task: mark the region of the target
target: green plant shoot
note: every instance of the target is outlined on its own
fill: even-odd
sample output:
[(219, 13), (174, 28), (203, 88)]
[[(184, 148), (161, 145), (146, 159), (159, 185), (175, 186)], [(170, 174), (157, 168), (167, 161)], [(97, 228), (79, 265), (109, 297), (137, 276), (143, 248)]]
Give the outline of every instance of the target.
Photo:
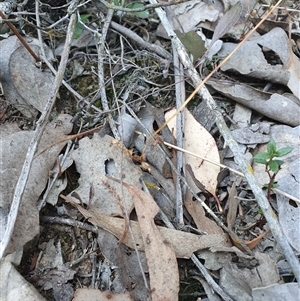
[(265, 169), (270, 179), (268, 184), (264, 185), (268, 190), (268, 198), (269, 200), (271, 188), (275, 188), (279, 186), (275, 183), (275, 178), (281, 167), (281, 165), (285, 162), (283, 161), (275, 158), (279, 158), (284, 156), (290, 153), (293, 149), (292, 147), (286, 147), (279, 149), (276, 148), (276, 144), (274, 140), (272, 138), (268, 143), (267, 147), (267, 151), (265, 152), (258, 153), (258, 154), (254, 156), (254, 161), (261, 164), (264, 164), (266, 168)]

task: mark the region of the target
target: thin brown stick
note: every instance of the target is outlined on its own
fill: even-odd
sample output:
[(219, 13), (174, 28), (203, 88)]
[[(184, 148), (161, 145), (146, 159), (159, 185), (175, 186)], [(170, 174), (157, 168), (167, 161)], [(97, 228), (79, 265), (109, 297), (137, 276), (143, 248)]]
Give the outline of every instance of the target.
[(20, 34), (14, 25), (9, 21), (8, 21), (6, 17), (0, 9), (0, 15), (3, 20), (18, 38), (23, 45), (35, 60), (36, 62), (40, 62), (41, 60), (35, 53), (28, 44), (25, 40)]

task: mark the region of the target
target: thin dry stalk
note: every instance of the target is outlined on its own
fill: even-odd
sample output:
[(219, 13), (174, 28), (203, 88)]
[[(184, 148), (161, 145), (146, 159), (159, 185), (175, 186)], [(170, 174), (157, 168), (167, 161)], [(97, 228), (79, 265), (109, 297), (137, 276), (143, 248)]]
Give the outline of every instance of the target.
[(102, 105), (105, 111), (107, 111), (107, 118), (112, 132), (115, 139), (120, 140), (121, 140), (121, 138), (116, 126), (116, 125), (111, 113), (109, 111), (108, 101), (107, 99), (105, 86), (104, 75), (104, 66), (105, 46), (105, 42), (108, 30), (114, 11), (109, 9), (107, 13), (106, 20), (103, 26), (102, 32), (102, 36), (98, 38), (100, 38), (100, 42), (98, 48), (98, 81), (100, 92), (100, 94)]
[[(174, 74), (175, 89), (176, 101), (176, 107), (179, 108), (184, 101), (186, 95), (185, 91), (184, 72), (182, 64), (180, 63), (178, 55), (175, 48), (173, 49), (174, 55), (173, 54)], [(185, 187), (182, 186), (182, 183), (179, 177), (176, 177), (175, 185), (176, 187), (176, 220), (177, 226), (182, 227), (184, 226), (183, 213), (183, 191)], [(184, 117), (181, 111), (176, 117), (176, 140), (178, 146), (183, 147), (183, 139), (184, 121)], [(184, 158), (182, 152), (176, 152), (176, 162), (177, 166), (176, 166), (178, 173), (182, 173), (184, 164)]]

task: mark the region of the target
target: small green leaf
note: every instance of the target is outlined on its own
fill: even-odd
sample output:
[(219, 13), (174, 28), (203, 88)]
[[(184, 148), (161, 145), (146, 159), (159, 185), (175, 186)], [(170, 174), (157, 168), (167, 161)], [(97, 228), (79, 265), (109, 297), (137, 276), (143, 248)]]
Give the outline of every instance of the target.
[(279, 169), (279, 165), (277, 164), (276, 160), (271, 160), (273, 161), (270, 161), (268, 165), (271, 171), (275, 173), (277, 173)]
[(280, 160), (276, 160), (278, 159), (274, 160), (271, 160), (274, 162), (275, 160), (276, 164), (280, 167), (283, 163), (284, 165), (284, 161)]
[(267, 151), (269, 154), (274, 154), (276, 151), (276, 144), (274, 140), (272, 139), (268, 142)]
[(283, 148), (282, 148), (278, 150), (276, 150), (275, 155), (277, 157), (281, 157), (286, 155), (290, 153), (293, 149), (292, 147), (285, 147)]
[[(131, 14), (132, 14), (139, 18), (148, 18), (149, 16), (149, 12), (148, 10), (144, 10), (144, 11), (135, 12), (131, 12)], [(144, 7), (144, 4), (142, 3), (132, 3), (128, 5), (127, 8), (134, 9), (136, 9)]]
[(194, 31), (190, 31), (186, 33), (182, 33), (178, 31), (175, 31), (178, 37), (189, 53), (190, 54), (192, 54), (193, 58), (193, 60), (194, 64), (196, 60), (203, 56), (204, 53), (206, 52), (205, 43), (199, 35)]
[(269, 154), (265, 152), (261, 152), (261, 153), (256, 154), (253, 159), (254, 159), (255, 162), (263, 164), (267, 164), (269, 159), (270, 159), (270, 155)]
[[(83, 27), (81, 23), (77, 20), (74, 31), (73, 38), (74, 39), (78, 39), (80, 36), (83, 30)], [(80, 18), (81, 22), (85, 24), (90, 16), (92, 15), (90, 14), (84, 14), (80, 15)]]

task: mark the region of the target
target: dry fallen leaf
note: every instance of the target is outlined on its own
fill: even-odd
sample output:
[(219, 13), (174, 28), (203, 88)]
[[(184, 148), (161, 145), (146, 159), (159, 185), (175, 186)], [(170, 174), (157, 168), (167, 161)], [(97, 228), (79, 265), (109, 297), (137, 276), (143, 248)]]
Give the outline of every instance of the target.
[(133, 198), (142, 236), (145, 248), (145, 253), (149, 272), (151, 296), (153, 301), (168, 300), (178, 300), (179, 284), (179, 272), (176, 257), (172, 245), (162, 236), (154, 222), (154, 218), (159, 211), (159, 208), (151, 196), (143, 191), (132, 186), (125, 184), (125, 186), (130, 192)]
[[(12, 36), (7, 39), (0, 41), (0, 46), (1, 52), (0, 59), (1, 81), (3, 87), (4, 95), (7, 101), (11, 103), (27, 117), (31, 117), (36, 115), (38, 109), (41, 113), (48, 99), (48, 96), (53, 86), (54, 77), (50, 70), (43, 70), (35, 65), (35, 61), (16, 36)], [(39, 52), (39, 41), (31, 37), (28, 41), (31, 48), (37, 53)], [(47, 56), (51, 58), (49, 48), (44, 45)]]
[[(72, 130), (71, 116), (66, 114), (62, 114), (55, 120), (48, 124), (43, 136), (41, 139), (37, 152), (38, 153), (45, 149), (47, 150), (35, 158), (32, 165), (25, 190), (23, 196), (10, 245), (7, 251), (9, 253), (23, 246), (32, 239), (39, 233), (39, 214), (36, 206), (38, 199), (45, 188), (49, 174), (61, 150), (67, 141), (59, 143), (48, 149), (47, 148), (56, 142), (66, 138), (66, 134)], [(2, 140), (0, 146), (0, 152), (2, 156), (3, 162), (0, 169), (0, 216), (5, 218), (9, 210), (15, 186), (25, 159), (27, 148), (34, 132), (21, 131), (5, 136)], [(0, 137), (1, 136), (2, 127), (0, 127)]]
[(140, 168), (133, 163), (126, 149), (122, 147), (120, 143), (116, 143), (112, 137), (106, 135), (102, 139), (98, 134), (94, 134), (93, 138), (84, 138), (79, 141), (79, 148), (74, 151), (71, 156), (75, 162), (77, 170), (80, 174), (79, 187), (70, 193), (68, 197), (75, 201), (79, 200), (83, 203), (103, 214), (118, 216), (123, 216), (122, 206), (124, 205), (129, 213), (133, 208), (133, 203), (131, 195), (126, 189), (122, 190), (120, 185), (114, 181), (106, 177), (106, 174), (118, 179), (121, 179), (134, 186), (141, 187), (139, 180), (142, 174)]
[[(197, 122), (190, 112), (186, 109), (184, 109), (185, 118), (184, 122), (185, 126), (184, 135), (184, 149), (208, 159), (217, 163), (220, 163), (219, 153), (214, 139), (206, 129)], [(185, 159), (185, 163), (190, 165), (192, 168), (196, 178), (201, 182), (210, 193), (214, 195), (217, 184), (217, 178), (220, 168), (213, 164), (196, 157), (188, 154), (184, 154)], [(175, 117), (167, 124), (171, 131), (176, 128), (175, 124), (176, 120)], [(168, 120), (175, 112), (175, 108), (165, 114), (165, 119)], [(189, 176), (186, 174), (187, 182), (193, 187), (195, 186)], [(200, 191), (197, 188), (196, 191)]]
[[(194, 251), (209, 248), (215, 246), (232, 246), (228, 238), (227, 234), (198, 235), (181, 231), (158, 226), (160, 232), (164, 239), (171, 243), (174, 249), (177, 258), (190, 258)], [(98, 213), (97, 210), (91, 209), (87, 210), (71, 200), (67, 200), (76, 208), (94, 225), (104, 229), (118, 238), (121, 239), (124, 233), (125, 220), (121, 218), (108, 216)], [(144, 250), (144, 245), (140, 230), (139, 224), (135, 221), (131, 221), (130, 224), (138, 250)], [(135, 248), (130, 236), (128, 234), (122, 241), (123, 243), (131, 248)]]
[[(243, 240), (244, 244), (245, 242), (246, 246), (248, 246), (250, 250), (254, 249), (257, 245), (263, 238), (264, 236), (270, 232), (270, 229), (268, 229), (252, 240), (251, 241), (247, 241)], [(232, 237), (231, 236), (233, 244), (242, 251), (245, 251), (242, 245)]]
[[(220, 161), (218, 150), (215, 141), (208, 131), (200, 124), (195, 119), (189, 111), (185, 108), (185, 118), (184, 122), (185, 126), (184, 143), (184, 149), (208, 159), (217, 163), (221, 162)], [(184, 154), (185, 162), (191, 166), (196, 179), (205, 186), (205, 189), (214, 195), (217, 184), (217, 178), (220, 168), (217, 166), (201, 159), (188, 154)], [(223, 233), (223, 230), (213, 221), (206, 217), (203, 208), (199, 202), (193, 202), (191, 193), (188, 190), (185, 197), (185, 204), (186, 208), (193, 218), (198, 228), (210, 234), (217, 233)], [(188, 183), (193, 189), (196, 192), (201, 192), (195, 184), (189, 173), (186, 173), (186, 179)], [(174, 117), (168, 124), (168, 126), (171, 130), (176, 128), (176, 121)], [(166, 113), (165, 118), (167, 120), (174, 114), (175, 109)]]

